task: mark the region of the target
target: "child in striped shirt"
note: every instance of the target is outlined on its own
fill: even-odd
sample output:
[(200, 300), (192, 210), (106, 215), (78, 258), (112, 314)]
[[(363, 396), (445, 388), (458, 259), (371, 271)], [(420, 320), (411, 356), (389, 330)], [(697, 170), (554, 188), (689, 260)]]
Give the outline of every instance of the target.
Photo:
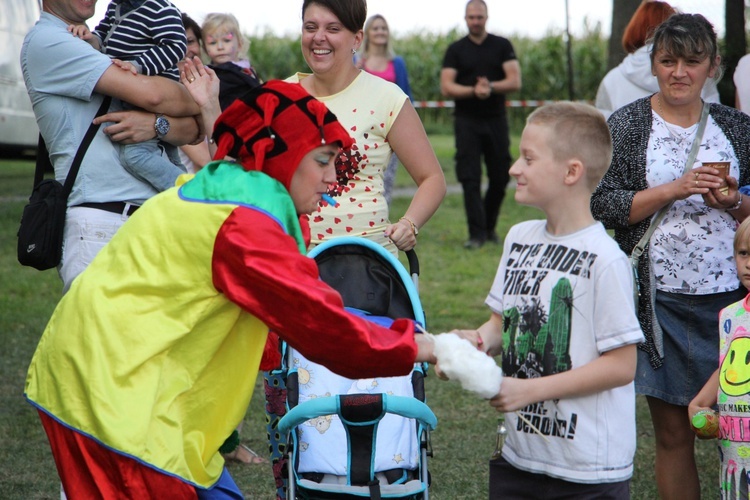
[[(108, 6), (105, 16), (92, 32), (84, 25), (73, 25), (69, 29), (73, 35), (77, 36), (112, 58), (129, 64), (117, 63), (122, 67), (135, 73), (150, 76), (159, 75), (179, 81), (177, 63), (183, 59), (186, 53), (187, 41), (180, 11), (168, 0), (112, 0)], [(169, 131), (169, 123), (164, 116), (156, 115), (155, 120), (155, 138), (135, 144), (120, 145), (120, 161), (131, 174), (161, 191), (173, 186), (178, 175), (185, 173), (176, 147), (163, 140)], [(126, 103), (122, 103), (124, 109), (133, 109)]]

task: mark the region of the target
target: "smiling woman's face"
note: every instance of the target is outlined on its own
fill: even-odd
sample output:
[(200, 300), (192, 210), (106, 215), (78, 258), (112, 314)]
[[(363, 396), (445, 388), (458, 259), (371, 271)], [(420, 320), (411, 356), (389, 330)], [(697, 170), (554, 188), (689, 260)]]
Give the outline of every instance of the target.
[(353, 57), (353, 51), (359, 47), (362, 39), (362, 30), (354, 34), (346, 28), (332, 11), (320, 5), (312, 3), (308, 6), (303, 15), (303, 21), (301, 43), (302, 53), (309, 67), (315, 74), (342, 71), (354, 66)]

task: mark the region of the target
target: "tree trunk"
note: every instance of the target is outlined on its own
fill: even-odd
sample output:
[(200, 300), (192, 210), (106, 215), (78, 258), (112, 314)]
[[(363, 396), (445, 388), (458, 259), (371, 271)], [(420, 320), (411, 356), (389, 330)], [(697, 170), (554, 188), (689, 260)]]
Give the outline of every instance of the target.
[[(622, 38), (624, 31), (632, 16), (640, 4), (642, 0), (613, 0), (613, 13), (612, 18), (611, 33), (608, 46), (608, 59), (607, 70), (612, 69), (620, 63), (626, 54), (622, 46)], [(728, 2), (734, 0), (726, 0)], [(741, 2), (744, 0), (737, 0)]]
[(718, 86), (722, 103), (733, 106), (735, 102), (735, 88), (732, 77), (735, 69), (740, 58), (746, 53), (745, 22), (745, 9), (744, 0), (726, 0), (725, 5), (725, 44), (722, 56), (722, 65), (724, 68), (724, 76)]

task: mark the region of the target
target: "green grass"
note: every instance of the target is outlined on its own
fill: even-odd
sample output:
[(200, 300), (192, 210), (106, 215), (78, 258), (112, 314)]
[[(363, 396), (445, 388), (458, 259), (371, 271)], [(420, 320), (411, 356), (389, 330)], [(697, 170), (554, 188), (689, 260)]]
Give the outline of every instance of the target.
[[(35, 411), (23, 399), (23, 389), (26, 370), (40, 335), (60, 295), (61, 286), (55, 271), (40, 272), (20, 266), (16, 261), (15, 238), (21, 211), (30, 188), (33, 171), (33, 163), (0, 161), (0, 342), (0, 497), (10, 499), (59, 499), (59, 483), (46, 440)], [(430, 331), (437, 333), (460, 327), (475, 327), (485, 321), (489, 314), (484, 301), (494, 276), (501, 252), (501, 246), (489, 244), (476, 251), (468, 252), (461, 247), (467, 235), (460, 194), (450, 194), (445, 200), (438, 212), (420, 233), (418, 249), (421, 265), (420, 292)], [(462, 390), (455, 382), (440, 382), (434, 375), (427, 378), (428, 403), (438, 417), (438, 428), (432, 435), (434, 456), (430, 461), (432, 498), (442, 500), (487, 498), (487, 461), (494, 447), (496, 414), (487, 403)], [(631, 490), (633, 499), (657, 498), (653, 476), (654, 451), (652, 427), (644, 399), (637, 398), (638, 446)], [(273, 499), (273, 484), (270, 465), (250, 466), (231, 464), (230, 471), (248, 499)], [(243, 442), (258, 452), (264, 451), (265, 427), (261, 386), (257, 385), (243, 430)], [(715, 498), (719, 467), (714, 440), (696, 443), (704, 498)], [(517, 221), (543, 217), (539, 211), (515, 204), (510, 189), (501, 211), (498, 232), (501, 236)], [(453, 182), (452, 136), (430, 137), (449, 182)], [(398, 197), (391, 208), (394, 216), (404, 213), (408, 199)], [(397, 185), (408, 186), (412, 182), (401, 168)]]

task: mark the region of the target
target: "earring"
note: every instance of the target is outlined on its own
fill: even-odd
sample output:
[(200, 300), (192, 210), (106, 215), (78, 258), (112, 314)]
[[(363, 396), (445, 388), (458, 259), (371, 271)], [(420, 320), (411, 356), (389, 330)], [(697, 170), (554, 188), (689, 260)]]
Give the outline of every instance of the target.
[(352, 48), (352, 53), (353, 55), (356, 54), (356, 49), (354, 48)]

